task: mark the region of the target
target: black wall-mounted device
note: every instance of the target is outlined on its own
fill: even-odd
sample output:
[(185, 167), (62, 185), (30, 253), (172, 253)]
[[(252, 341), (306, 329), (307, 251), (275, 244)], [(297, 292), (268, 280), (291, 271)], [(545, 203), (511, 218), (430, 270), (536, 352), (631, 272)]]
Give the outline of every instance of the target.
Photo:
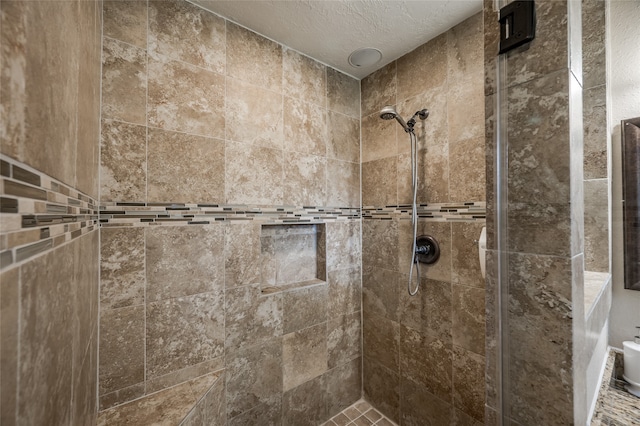
[(500, 45), (499, 54), (503, 54), (528, 42), (532, 41), (535, 37), (536, 18), (535, 9), (535, 4), (533, 0), (517, 0), (503, 7), (500, 11)]

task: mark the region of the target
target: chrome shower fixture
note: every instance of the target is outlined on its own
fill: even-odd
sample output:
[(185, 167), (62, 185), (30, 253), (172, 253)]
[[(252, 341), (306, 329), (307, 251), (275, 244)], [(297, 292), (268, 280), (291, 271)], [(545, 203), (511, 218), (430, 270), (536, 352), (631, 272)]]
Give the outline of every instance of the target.
[(424, 120), (428, 117), (429, 113), (427, 109), (418, 110), (406, 123), (403, 119), (397, 112), (394, 106), (384, 106), (380, 112), (380, 118), (387, 120), (396, 119), (406, 132), (408, 133), (412, 132), (416, 122), (416, 116), (422, 120)]

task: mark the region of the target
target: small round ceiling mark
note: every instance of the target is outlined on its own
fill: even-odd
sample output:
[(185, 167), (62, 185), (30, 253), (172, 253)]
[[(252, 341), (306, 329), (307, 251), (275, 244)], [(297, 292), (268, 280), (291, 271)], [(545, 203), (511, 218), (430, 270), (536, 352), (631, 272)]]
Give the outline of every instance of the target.
[(361, 48), (356, 50), (349, 55), (348, 61), (350, 65), (356, 68), (362, 68), (371, 66), (379, 62), (382, 58), (382, 54), (380, 50), (373, 48), (368, 47), (366, 48)]

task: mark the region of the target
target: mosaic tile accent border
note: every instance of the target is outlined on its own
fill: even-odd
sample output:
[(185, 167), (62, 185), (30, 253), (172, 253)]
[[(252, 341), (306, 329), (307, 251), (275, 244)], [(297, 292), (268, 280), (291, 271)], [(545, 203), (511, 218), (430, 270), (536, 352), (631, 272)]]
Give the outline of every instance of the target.
[[(482, 222), (486, 220), (486, 202), (469, 202), (465, 203), (442, 203), (422, 204), (418, 205), (418, 218), (434, 221), (447, 222), (452, 221), (475, 222)], [(361, 216), (365, 219), (377, 219), (388, 220), (396, 218), (403, 219), (411, 217), (411, 205), (407, 204), (393, 206), (388, 206), (380, 208), (372, 207), (363, 207)]]
[(0, 270), (24, 261), (96, 229), (98, 224), (98, 213), (96, 200), (46, 175), (5, 156), (0, 156)]
[(135, 203), (114, 203), (114, 205), (100, 206), (100, 223), (102, 227), (123, 226), (177, 225), (199, 225), (217, 222), (242, 221), (259, 221), (271, 224), (302, 223), (321, 223), (329, 221), (358, 219), (362, 216), (359, 208), (304, 207), (284, 206), (230, 205), (206, 204), (136, 203)]

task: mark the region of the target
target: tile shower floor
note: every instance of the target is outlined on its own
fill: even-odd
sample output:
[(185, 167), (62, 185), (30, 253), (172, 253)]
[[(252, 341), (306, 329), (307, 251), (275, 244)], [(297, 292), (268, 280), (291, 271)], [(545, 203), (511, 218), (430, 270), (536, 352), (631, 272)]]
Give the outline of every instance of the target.
[(367, 426), (371, 425), (386, 426), (397, 426), (396, 424), (387, 418), (367, 402), (361, 399), (349, 407), (348, 407), (321, 426)]

